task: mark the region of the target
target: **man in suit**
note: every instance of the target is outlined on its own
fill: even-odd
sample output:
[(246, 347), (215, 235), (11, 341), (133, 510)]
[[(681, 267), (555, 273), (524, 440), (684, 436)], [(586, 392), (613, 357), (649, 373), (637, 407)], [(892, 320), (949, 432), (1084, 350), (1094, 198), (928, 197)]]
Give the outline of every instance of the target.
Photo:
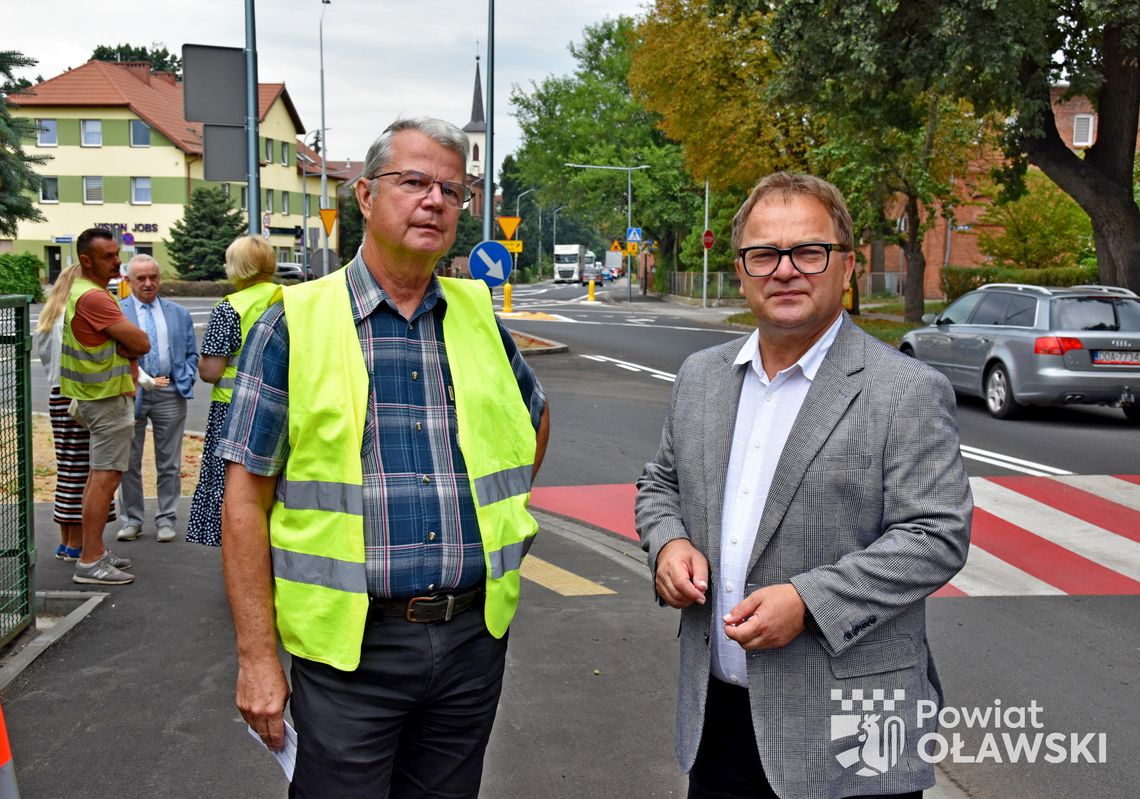
[(134, 433), (129, 470), (123, 475), (121, 517), (123, 525), (117, 536), (118, 541), (133, 541), (141, 535), (144, 519), (144, 505), (141, 472), (143, 450), (148, 419), (152, 426), (157, 479), (158, 507), (155, 519), (158, 542), (170, 542), (176, 539), (176, 514), (181, 495), (181, 455), (188, 400), (192, 397), (199, 355), (191, 316), (185, 307), (159, 297), (161, 279), (157, 262), (149, 255), (136, 255), (127, 263), (127, 276), (132, 295), (120, 301), (125, 316), (146, 332), (151, 345), (150, 352), (140, 360), (140, 370), (153, 380), (153, 386), (140, 374), (140, 383), (149, 389), (137, 392)]
[[(750, 336), (688, 357), (677, 376), (658, 452), (638, 480), (637, 524), (661, 602), (682, 610), (677, 752), (682, 769), (690, 773), (689, 797), (832, 799), (851, 796), (918, 796), (934, 782), (933, 767), (918, 756), (917, 740), (934, 726), (917, 722), (917, 701), (943, 699), (926, 638), (924, 599), (959, 572), (967, 556), (972, 500), (960, 454), (953, 393), (945, 377), (862, 333), (842, 310), (842, 295), (855, 267), (853, 223), (837, 188), (813, 176), (777, 173), (760, 181), (734, 219), (732, 237), (741, 289), (758, 322)], [(886, 727), (895, 738), (875, 738)]]

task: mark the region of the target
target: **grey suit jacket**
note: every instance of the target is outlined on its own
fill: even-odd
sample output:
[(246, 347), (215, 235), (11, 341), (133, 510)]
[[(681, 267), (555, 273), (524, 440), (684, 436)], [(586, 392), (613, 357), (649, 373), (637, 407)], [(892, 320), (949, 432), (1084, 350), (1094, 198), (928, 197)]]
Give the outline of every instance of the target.
[[(917, 725), (916, 701), (943, 699), (925, 633), (925, 598), (951, 579), (966, 562), (972, 506), (970, 488), (960, 455), (953, 391), (944, 376), (863, 333), (846, 317), (809, 390), (779, 460), (752, 551), (745, 594), (768, 585), (792, 582), (819, 625), (819, 633), (806, 631), (782, 648), (747, 653), (751, 710), (760, 755), (770, 783), (781, 797), (820, 799), (914, 791), (934, 784), (933, 767), (918, 757), (918, 738), (935, 727)], [(688, 538), (709, 560), (711, 590), (717, 587), (724, 487), (744, 369), (732, 367), (745, 338), (693, 354), (683, 363), (675, 382), (659, 450), (638, 481), (637, 526), (652, 571), (662, 546), (675, 538)], [(692, 769), (701, 737), (710, 667), (710, 636), (723, 634), (720, 619), (713, 619), (711, 601), (682, 610), (677, 755), (684, 771)], [(880, 722), (897, 715), (905, 721), (905, 746), (889, 766), (866, 755), (852, 726), (864, 708), (857, 690), (871, 700)], [(895, 696), (905, 691), (905, 699), (890, 707)]]

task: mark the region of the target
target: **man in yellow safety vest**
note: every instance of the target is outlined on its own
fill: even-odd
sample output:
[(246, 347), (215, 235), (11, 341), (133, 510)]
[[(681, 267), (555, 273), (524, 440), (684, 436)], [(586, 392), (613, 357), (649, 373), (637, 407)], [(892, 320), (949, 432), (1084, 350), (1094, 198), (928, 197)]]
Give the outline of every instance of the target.
[(216, 452), (227, 464), (223, 522), (223, 567), (236, 631), (238, 655), (237, 705), (256, 734), (273, 750), (285, 745), (283, 711), (291, 692), (277, 654), (277, 638), (291, 655), (292, 712), (298, 747), (291, 797), (476, 797), (505, 667), (506, 633), (518, 604), (520, 564), (538, 528), (527, 509), (533, 477), (541, 464), (549, 432), (549, 412), (541, 385), (494, 314), (489, 292), (483, 283), (435, 277), (434, 266), (455, 240), (458, 218), (472, 194), (464, 183), (469, 140), (459, 128), (437, 119), (399, 119), (370, 147), (355, 194), (366, 225), (361, 248), (351, 263), (322, 279), (286, 288), (253, 327), (242, 351), (225, 432)]

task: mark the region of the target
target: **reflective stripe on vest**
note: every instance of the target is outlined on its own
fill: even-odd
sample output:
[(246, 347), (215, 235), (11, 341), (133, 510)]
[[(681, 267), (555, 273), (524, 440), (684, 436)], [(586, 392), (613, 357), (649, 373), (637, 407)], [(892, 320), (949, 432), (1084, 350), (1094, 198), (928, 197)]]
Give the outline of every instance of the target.
[(211, 400), (226, 403), (231, 401), (240, 355), (253, 325), (272, 302), (276, 301), (280, 286), (271, 282), (258, 282), (225, 297), (239, 317), (240, 327), (240, 343), (238, 348), (228, 359), (222, 375), (211, 391)]
[(117, 342), (110, 340), (94, 346), (86, 346), (79, 341), (72, 328), (79, 299), (90, 291), (104, 291), (110, 296), (110, 292), (85, 277), (80, 277), (74, 282), (69, 296), (64, 325), (60, 355), (60, 391), (62, 396), (82, 400), (93, 400), (109, 398), (132, 393), (135, 387), (130, 360), (119, 354)]
[[(369, 380), (351, 308), (344, 269), (323, 278), (289, 287), (282, 292), (290, 341), (289, 454), (269, 520), (278, 629), (284, 648), (294, 655), (351, 671), (358, 665), (368, 603), (364, 562), (363, 483), (360, 455), (367, 409)], [(497, 637), (504, 635), (517, 608), (520, 564), (538, 525), (527, 511), (536, 434), (502, 345), (487, 288), (480, 282), (441, 281), (447, 308), (444, 318), (444, 344), (455, 388), (458, 441), (468, 470), (484, 553), (487, 595), (483, 613), (488, 630)], [(307, 342), (320, 342), (320, 358), (313, 358)]]

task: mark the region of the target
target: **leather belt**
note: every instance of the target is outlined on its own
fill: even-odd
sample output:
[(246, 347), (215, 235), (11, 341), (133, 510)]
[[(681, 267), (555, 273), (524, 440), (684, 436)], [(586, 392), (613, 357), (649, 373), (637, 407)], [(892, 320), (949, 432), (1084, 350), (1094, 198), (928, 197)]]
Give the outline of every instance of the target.
[(415, 597), (404, 599), (372, 598), (370, 602), (372, 610), (384, 616), (399, 617), (409, 622), (416, 623), (447, 622), (451, 620), (454, 616), (480, 606), (484, 595), (483, 585), (455, 593)]

